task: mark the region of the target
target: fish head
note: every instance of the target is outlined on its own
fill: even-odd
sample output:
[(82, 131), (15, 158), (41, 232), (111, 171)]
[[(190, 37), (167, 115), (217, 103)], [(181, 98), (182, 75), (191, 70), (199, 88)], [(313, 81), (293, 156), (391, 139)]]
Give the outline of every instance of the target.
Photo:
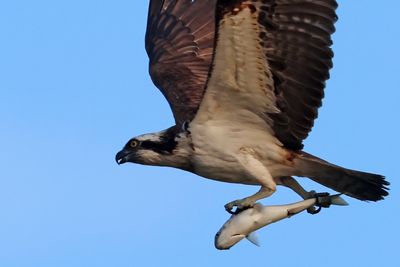
[(219, 231), (215, 236), (215, 238), (214, 243), (216, 248), (220, 250), (225, 250), (229, 249), (240, 241), (246, 237), (246, 235), (242, 234), (235, 234), (231, 235), (226, 233), (227, 232)]
[[(257, 216), (259, 213), (259, 207), (255, 206), (255, 207), (247, 209), (243, 211), (238, 214), (232, 215), (228, 221), (222, 226), (220, 230), (216, 233), (214, 243), (216, 248), (221, 250), (225, 250), (230, 248), (246, 237), (255, 230), (255, 226), (257, 221)], [(259, 203), (255, 205), (260, 205), (262, 207)]]

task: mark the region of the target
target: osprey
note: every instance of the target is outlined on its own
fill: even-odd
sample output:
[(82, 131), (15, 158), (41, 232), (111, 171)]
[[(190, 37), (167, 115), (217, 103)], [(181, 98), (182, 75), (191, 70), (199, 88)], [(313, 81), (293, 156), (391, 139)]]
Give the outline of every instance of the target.
[(337, 2), (333, 0), (150, 0), (145, 42), (150, 61), (149, 70), (152, 80), (165, 96), (173, 112), (176, 124), (165, 130), (132, 138), (116, 156), (118, 165), (127, 162), (179, 168), (210, 179), (226, 182), (261, 186), (259, 191), (248, 197), (230, 202), (224, 206), (229, 211), (251, 207), (257, 201), (274, 193), (277, 185), (288, 186), (305, 199), (312, 197), (312, 193), (305, 191), (292, 176), (307, 177), (329, 188), (357, 199), (367, 201), (378, 201), (388, 195), (388, 183), (383, 176), (348, 169), (335, 165), (302, 151), (303, 141), (308, 135), (317, 116), (332, 63), (331, 36), (335, 29)]

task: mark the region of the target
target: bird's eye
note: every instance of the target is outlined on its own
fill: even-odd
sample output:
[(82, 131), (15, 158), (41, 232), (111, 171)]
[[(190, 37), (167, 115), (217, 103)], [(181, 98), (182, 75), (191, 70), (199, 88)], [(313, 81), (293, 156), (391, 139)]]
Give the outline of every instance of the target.
[(132, 140), (130, 143), (130, 145), (132, 148), (136, 148), (139, 144), (140, 143), (136, 140)]

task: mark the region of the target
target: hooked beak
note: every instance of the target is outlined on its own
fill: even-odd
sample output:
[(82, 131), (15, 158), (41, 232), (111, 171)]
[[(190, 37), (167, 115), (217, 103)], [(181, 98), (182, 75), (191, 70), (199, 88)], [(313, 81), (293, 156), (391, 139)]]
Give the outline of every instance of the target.
[(122, 150), (116, 154), (115, 159), (118, 165), (125, 163), (128, 161), (128, 157), (130, 153), (131, 152), (129, 152), (124, 149)]

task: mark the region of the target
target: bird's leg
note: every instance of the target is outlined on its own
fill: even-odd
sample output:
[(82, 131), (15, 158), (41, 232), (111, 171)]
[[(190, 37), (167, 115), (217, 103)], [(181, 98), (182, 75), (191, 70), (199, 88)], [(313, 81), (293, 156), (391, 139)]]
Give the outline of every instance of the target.
[(293, 177), (287, 176), (283, 176), (285, 177), (274, 178), (275, 182), (279, 185), (281, 185), (291, 189), (304, 199), (307, 199), (312, 198), (315, 193), (315, 191), (311, 191), (309, 192), (304, 189)]
[[(225, 207), (226, 211), (232, 214), (236, 214), (245, 209), (252, 207), (255, 203), (257, 201), (264, 198), (268, 197), (274, 193), (276, 189), (273, 189), (262, 186), (258, 192), (253, 195), (250, 196), (242, 199), (235, 200), (226, 204)], [(237, 210), (233, 211), (233, 209), (235, 206)]]
[[(253, 155), (252, 151), (245, 150), (241, 151), (238, 156), (238, 161), (246, 171), (249, 175), (256, 179), (261, 186), (261, 189), (255, 194), (245, 198), (233, 201), (225, 205), (225, 209), (230, 213), (236, 213), (242, 210), (253, 206), (255, 202), (261, 199), (268, 197), (273, 194), (276, 190), (276, 184), (267, 168)], [(237, 208), (235, 212), (232, 211), (235, 206)]]
[[(293, 177), (287, 176), (283, 177), (279, 177), (274, 179), (277, 184), (282, 185), (291, 189), (299, 195), (304, 199), (308, 199), (313, 198), (316, 196), (316, 192), (314, 190), (307, 192)], [(318, 209), (314, 206), (307, 208), (307, 212), (311, 214), (315, 214), (319, 212), (319, 209)]]

